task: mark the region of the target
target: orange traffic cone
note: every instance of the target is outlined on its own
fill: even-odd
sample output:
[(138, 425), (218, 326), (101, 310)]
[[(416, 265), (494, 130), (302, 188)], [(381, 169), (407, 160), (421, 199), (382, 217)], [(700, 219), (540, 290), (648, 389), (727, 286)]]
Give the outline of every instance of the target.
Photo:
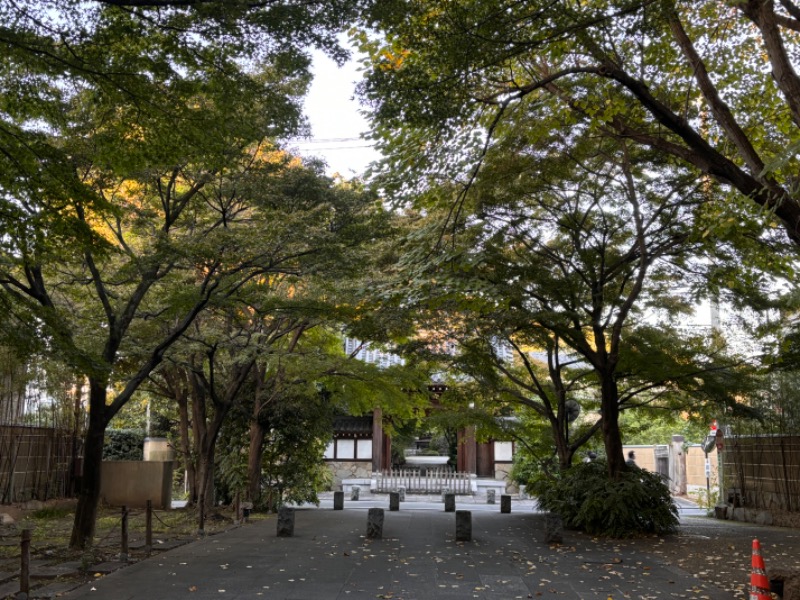
[(762, 556), (760, 543), (758, 539), (754, 539), (752, 546), (752, 564), (751, 583), (750, 600), (771, 600), (770, 584), (766, 572), (764, 561)]

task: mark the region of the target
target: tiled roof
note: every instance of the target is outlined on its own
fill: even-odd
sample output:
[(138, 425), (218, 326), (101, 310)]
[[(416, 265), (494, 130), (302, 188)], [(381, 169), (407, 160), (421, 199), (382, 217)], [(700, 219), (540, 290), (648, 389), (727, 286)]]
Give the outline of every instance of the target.
[(334, 418), (334, 432), (336, 437), (372, 437), (373, 417), (371, 416), (339, 416)]

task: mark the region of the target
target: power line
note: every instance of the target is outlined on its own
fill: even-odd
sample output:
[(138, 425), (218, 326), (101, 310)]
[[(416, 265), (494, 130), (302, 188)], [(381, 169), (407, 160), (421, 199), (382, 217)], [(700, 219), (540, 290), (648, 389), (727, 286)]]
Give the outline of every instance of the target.
[(365, 145), (348, 146), (330, 147), (319, 147), (309, 148), (306, 150), (321, 151), (344, 150), (358, 149), (365, 148), (371, 148), (375, 146), (372, 144), (367, 144)]
[(300, 144), (331, 143), (339, 143), (357, 141), (363, 141), (363, 138), (359, 137), (343, 137), (341, 138), (290, 138), (287, 140), (289, 143)]

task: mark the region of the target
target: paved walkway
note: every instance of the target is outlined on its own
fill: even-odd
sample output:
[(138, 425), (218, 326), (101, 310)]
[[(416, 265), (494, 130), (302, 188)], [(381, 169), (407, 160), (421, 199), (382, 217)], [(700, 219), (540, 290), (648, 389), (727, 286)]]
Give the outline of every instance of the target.
[(67, 595), (70, 600), (252, 599), (291, 600), (389, 600), (467, 599), (500, 600), (536, 598), (597, 599), (704, 598), (718, 600), (735, 598), (732, 594), (709, 585), (633, 545), (623, 546), (569, 531), (564, 533), (564, 543), (553, 547), (543, 543), (543, 515), (517, 500), (511, 514), (500, 514), (498, 505), (462, 505), (458, 508), (472, 510), (473, 542), (455, 542), (455, 514), (443, 512), (441, 503), (404, 503), (400, 512), (385, 512), (383, 540), (365, 540), (368, 502), (348, 503), (344, 512), (327, 509), (324, 502), (322, 508), (297, 509), (294, 538), (277, 538), (275, 519), (250, 524), (185, 546), (105, 576)]

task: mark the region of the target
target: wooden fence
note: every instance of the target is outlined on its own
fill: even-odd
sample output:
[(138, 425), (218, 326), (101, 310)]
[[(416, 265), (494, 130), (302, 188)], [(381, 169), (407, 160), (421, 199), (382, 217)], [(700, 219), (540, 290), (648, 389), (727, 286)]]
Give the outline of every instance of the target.
[(46, 500), (52, 498), (66, 497), (70, 495), (73, 488), (74, 458), (77, 446), (71, 433), (48, 427), (34, 427), (14, 425), (1, 425), (0, 430), (0, 503), (9, 503), (25, 501), (31, 499)]
[(776, 509), (792, 512), (800, 512), (800, 435), (755, 435), (726, 438), (723, 452), (725, 487), (735, 489), (739, 496), (737, 500), (747, 507), (767, 510)]
[(463, 495), (472, 494), (472, 477), (470, 473), (452, 471), (446, 468), (429, 468), (424, 470), (420, 469), (400, 469), (386, 470), (381, 473), (381, 477), (377, 478), (377, 492), (387, 493), (403, 488), (410, 494), (437, 494), (447, 490), (453, 493)]

